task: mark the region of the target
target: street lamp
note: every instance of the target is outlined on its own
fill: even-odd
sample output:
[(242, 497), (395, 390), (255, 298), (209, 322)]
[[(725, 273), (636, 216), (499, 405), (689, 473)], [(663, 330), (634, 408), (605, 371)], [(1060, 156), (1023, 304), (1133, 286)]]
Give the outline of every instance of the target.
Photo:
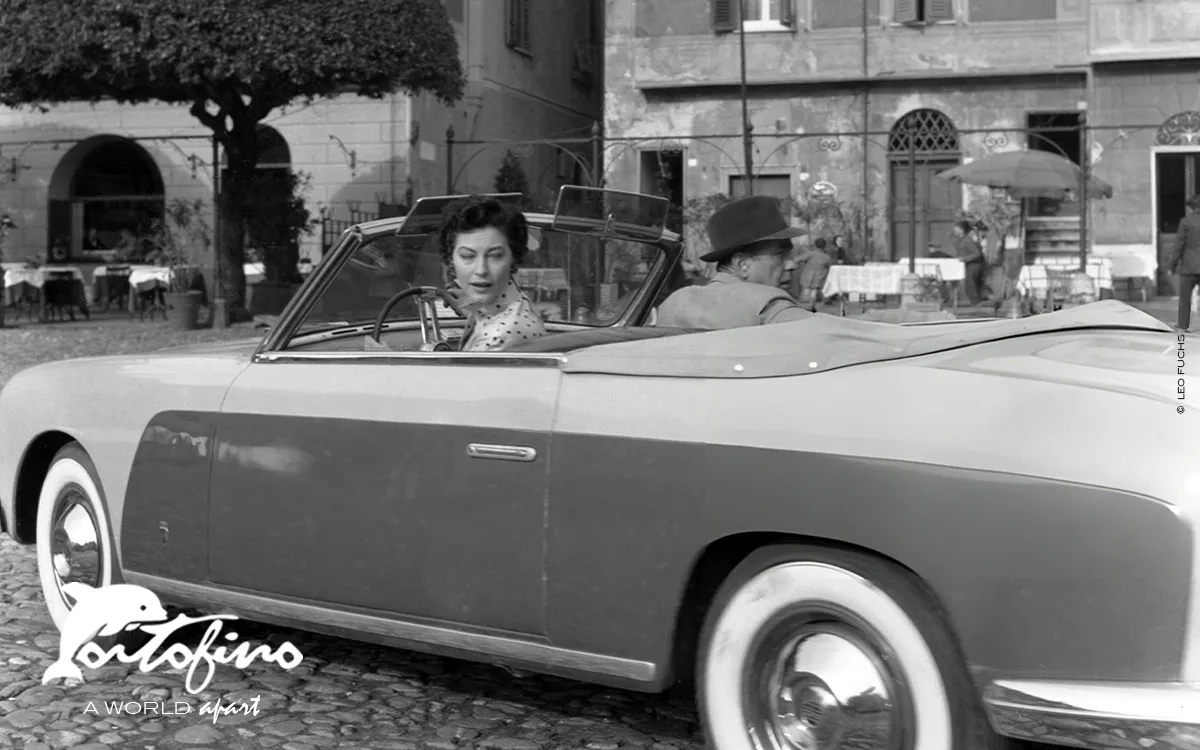
[(739, 0), (738, 7), (737, 21), (739, 28), (740, 60), (740, 89), (741, 93), (743, 142), (745, 167), (745, 175), (744, 182), (747, 196), (754, 195), (752, 164), (752, 139), (751, 132), (752, 128), (748, 113), (746, 57), (745, 30), (745, 6), (746, 0)]

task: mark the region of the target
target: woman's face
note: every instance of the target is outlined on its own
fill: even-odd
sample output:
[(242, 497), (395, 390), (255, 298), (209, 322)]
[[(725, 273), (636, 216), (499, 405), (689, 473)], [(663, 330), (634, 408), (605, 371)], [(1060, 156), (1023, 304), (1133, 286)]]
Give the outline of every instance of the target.
[(514, 256), (504, 233), (495, 227), (486, 227), (481, 229), (458, 233), (452, 252), (452, 261), (457, 283), (463, 290), (463, 302), (469, 304), (488, 303), (500, 296), (504, 291), (509, 281), (514, 260)]

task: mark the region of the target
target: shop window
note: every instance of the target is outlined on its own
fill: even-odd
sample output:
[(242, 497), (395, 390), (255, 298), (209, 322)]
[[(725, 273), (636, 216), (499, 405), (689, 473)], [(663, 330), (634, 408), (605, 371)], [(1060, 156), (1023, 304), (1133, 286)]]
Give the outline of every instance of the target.
[(900, 24), (928, 24), (951, 21), (955, 20), (954, 0), (895, 0), (893, 21)]
[[(780, 208), (785, 217), (791, 217), (793, 213), (791, 186), (791, 179), (789, 175), (758, 175), (753, 179), (754, 195), (764, 195), (776, 198), (780, 204)], [(747, 193), (746, 186), (747, 182), (744, 175), (732, 175), (730, 179), (730, 196), (734, 199), (746, 197)]]
[(684, 199), (683, 151), (679, 149), (667, 149), (665, 150), (645, 150), (640, 152), (640, 192), (667, 198), (671, 201), (671, 208), (668, 214), (667, 229), (678, 232), (682, 231), (682, 207)]

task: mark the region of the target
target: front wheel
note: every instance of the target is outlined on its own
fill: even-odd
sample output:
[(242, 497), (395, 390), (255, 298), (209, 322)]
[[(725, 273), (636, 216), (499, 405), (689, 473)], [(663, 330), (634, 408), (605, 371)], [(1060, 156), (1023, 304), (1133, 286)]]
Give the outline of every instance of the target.
[(764, 548), (751, 555), (731, 573), (714, 600), (701, 639), (698, 670), (698, 702), (710, 746), (718, 750), (951, 750), (1003, 747), (989, 727), (956, 642), (934, 604), (908, 572), (864, 554), (801, 545)]
[(63, 585), (77, 581), (97, 589), (114, 583), (113, 537), (99, 478), (91, 459), (78, 443), (71, 442), (55, 455), (41, 489), (36, 523), (36, 552), (40, 582), (48, 610), (55, 625), (61, 630), (75, 600), (63, 591)]

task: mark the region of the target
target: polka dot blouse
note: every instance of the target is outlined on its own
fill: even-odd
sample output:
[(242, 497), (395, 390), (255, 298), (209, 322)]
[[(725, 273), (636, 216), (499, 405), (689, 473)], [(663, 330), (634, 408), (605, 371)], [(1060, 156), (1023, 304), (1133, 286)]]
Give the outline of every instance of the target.
[(547, 333), (543, 320), (527, 296), (510, 280), (506, 289), (497, 299), (488, 304), (479, 306), (464, 306), (468, 315), (467, 330), (461, 349), (465, 352), (486, 351), (499, 351), (519, 343), (542, 336)]

